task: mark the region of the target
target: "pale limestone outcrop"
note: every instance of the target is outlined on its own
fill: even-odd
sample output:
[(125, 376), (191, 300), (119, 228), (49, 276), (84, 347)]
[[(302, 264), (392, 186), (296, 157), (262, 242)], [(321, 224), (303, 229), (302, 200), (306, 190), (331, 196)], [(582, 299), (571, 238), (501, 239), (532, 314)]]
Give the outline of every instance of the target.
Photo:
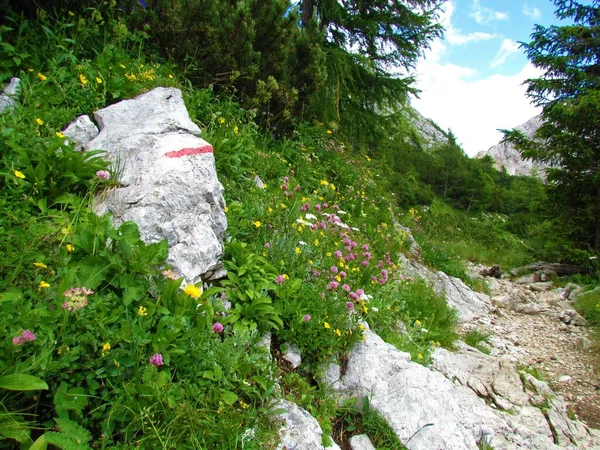
[(223, 238), (227, 225), (224, 209), (223, 188), (217, 177), (212, 147), (200, 137), (200, 129), (190, 118), (179, 90), (172, 88), (157, 88), (133, 99), (120, 102), (98, 111), (93, 115), (101, 130), (96, 137), (85, 144), (87, 150), (101, 149), (106, 151), (119, 186), (104, 192), (98, 199), (97, 214), (110, 212), (116, 225), (126, 221), (137, 222), (142, 239), (149, 243), (167, 239), (169, 246), (168, 263), (191, 284), (208, 277), (218, 268), (223, 251)]

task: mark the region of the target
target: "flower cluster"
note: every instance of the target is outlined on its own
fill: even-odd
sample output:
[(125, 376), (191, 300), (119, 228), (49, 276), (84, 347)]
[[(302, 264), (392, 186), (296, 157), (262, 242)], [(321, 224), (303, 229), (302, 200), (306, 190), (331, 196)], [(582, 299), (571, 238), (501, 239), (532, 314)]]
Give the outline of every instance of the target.
[(63, 296), (67, 299), (62, 303), (62, 308), (72, 312), (85, 307), (88, 303), (87, 297), (95, 293), (92, 289), (87, 289), (84, 287), (76, 288), (71, 288), (63, 293)]
[(27, 342), (31, 342), (36, 340), (36, 335), (30, 330), (23, 330), (20, 335), (13, 338), (12, 341), (14, 345), (21, 346)]

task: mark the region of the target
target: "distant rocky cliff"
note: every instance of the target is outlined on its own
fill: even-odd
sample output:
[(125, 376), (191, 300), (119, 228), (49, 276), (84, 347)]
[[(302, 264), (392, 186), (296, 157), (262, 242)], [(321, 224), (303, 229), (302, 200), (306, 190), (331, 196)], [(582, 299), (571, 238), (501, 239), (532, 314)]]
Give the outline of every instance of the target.
[(420, 142), (424, 147), (425, 149), (429, 149), (439, 144), (444, 144), (448, 142), (448, 135), (436, 124), (430, 119), (426, 118), (413, 108), (409, 108), (407, 116), (410, 123), (414, 126)]
[[(486, 151), (479, 152), (475, 157), (482, 158), (488, 155), (492, 157), (495, 161), (495, 167), (501, 171), (503, 166), (509, 175), (528, 176), (538, 176), (543, 179), (545, 178), (544, 170), (546, 166), (543, 164), (529, 160), (524, 160), (519, 153), (511, 144), (505, 143), (500, 143), (491, 147)], [(522, 131), (530, 140), (542, 123), (540, 117), (536, 116), (515, 129)]]

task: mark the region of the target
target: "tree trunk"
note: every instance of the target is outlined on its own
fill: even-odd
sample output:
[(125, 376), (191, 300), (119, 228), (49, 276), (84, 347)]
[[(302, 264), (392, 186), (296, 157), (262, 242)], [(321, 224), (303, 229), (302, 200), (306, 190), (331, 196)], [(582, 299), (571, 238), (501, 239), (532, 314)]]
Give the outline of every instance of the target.
[(302, 28), (306, 28), (309, 20), (312, 18), (314, 10), (314, 0), (303, 0), (302, 3)]

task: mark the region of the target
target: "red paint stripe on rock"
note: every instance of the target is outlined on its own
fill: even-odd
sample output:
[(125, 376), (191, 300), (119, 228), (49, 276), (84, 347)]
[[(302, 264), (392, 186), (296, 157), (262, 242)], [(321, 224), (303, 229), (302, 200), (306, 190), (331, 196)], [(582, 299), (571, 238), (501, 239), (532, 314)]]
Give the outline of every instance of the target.
[(212, 153), (214, 148), (210, 145), (206, 145), (201, 147), (195, 148), (184, 148), (177, 151), (173, 151), (165, 153), (165, 156), (171, 158), (177, 158), (185, 156), (208, 153)]

